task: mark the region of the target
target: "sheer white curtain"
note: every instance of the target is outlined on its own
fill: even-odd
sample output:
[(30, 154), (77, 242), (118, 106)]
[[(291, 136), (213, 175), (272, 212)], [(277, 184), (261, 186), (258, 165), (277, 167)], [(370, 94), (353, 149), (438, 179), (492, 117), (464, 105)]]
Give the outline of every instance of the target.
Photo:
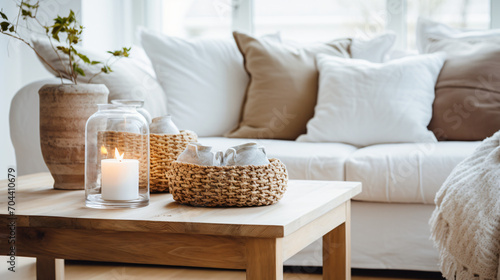
[(138, 39), (136, 33), (138, 27), (145, 27), (156, 30), (161, 30), (161, 19), (163, 15), (160, 12), (161, 0), (86, 0), (82, 2), (82, 22), (85, 27), (83, 38), (83, 45), (87, 48), (100, 51), (115, 49), (125, 46), (139, 45)]
[(163, 9), (161, 9), (162, 13), (162, 30), (163, 32), (172, 36), (183, 37), (187, 37), (188, 35), (183, 27), (181, 23), (188, 13), (194, 1), (195, 0), (164, 0), (162, 4)]

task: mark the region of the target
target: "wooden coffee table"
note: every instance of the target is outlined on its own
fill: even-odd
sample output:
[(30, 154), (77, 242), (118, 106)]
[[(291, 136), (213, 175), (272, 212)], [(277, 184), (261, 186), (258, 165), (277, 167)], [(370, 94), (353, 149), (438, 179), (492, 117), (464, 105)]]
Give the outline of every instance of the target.
[[(48, 173), (18, 177), (16, 191), (16, 256), (37, 257), (37, 279), (49, 279), (62, 278), (64, 274), (64, 259), (217, 268), (246, 269), (247, 279), (283, 279), (283, 262), (317, 239), (323, 237), (323, 279), (350, 279), (350, 199), (361, 192), (361, 184), (356, 182), (305, 181), (290, 181), (287, 193), (280, 202), (272, 206), (239, 208), (208, 208), (192, 207), (175, 203), (170, 194), (152, 194), (149, 207), (136, 209), (114, 210), (89, 209), (84, 206), (84, 191), (64, 191), (52, 189), (53, 180)], [(8, 224), (11, 220), (7, 212), (7, 201), (3, 198), (0, 205), (0, 240), (7, 240), (9, 233)], [(9, 243), (0, 242), (0, 254), (9, 255)], [(7, 181), (0, 181), (2, 197), (7, 193)]]

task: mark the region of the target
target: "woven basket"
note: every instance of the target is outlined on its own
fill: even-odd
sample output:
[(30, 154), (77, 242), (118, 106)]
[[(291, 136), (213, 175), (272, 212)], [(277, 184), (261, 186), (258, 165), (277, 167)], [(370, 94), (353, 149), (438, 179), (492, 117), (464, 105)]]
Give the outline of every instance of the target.
[(173, 199), (180, 203), (196, 206), (206, 206), (210, 207), (223, 206), (234, 206), (238, 207), (271, 205), (279, 201), (285, 193), (287, 187), (288, 177), (287, 171), (285, 166), (279, 159), (271, 159), (268, 165), (255, 166), (251, 165), (247, 166), (203, 166), (175, 161), (171, 163), (171, 168), (167, 171), (167, 175), (170, 185), (170, 191), (173, 195)]
[(184, 151), (189, 143), (193, 142), (197, 142), (197, 136), (193, 131), (181, 131), (181, 134), (169, 135), (150, 134), (150, 192), (169, 192), (169, 186), (166, 176), (166, 172), (169, 168), (171, 162), (176, 160), (179, 155)]

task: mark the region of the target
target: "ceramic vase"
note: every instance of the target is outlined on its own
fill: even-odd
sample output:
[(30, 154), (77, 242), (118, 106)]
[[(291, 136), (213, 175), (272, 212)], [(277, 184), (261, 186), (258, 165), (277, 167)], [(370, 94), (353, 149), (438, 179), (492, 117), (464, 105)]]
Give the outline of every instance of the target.
[(177, 160), (180, 162), (190, 163), (205, 166), (219, 166), (222, 158), (221, 152), (213, 153), (211, 146), (204, 146), (199, 143), (190, 143), (187, 147), (179, 156)]
[(150, 125), (150, 133), (159, 134), (168, 134), (172, 135), (175, 134), (179, 134), (180, 132), (176, 125), (173, 123), (172, 118), (170, 115), (167, 115), (163, 116), (157, 117), (153, 119), (151, 124)]
[(106, 104), (109, 92), (105, 85), (99, 84), (49, 84), (44, 86), (39, 90), (40, 122), (40, 141), (42, 154), (45, 162), (54, 180), (54, 189), (84, 189), (85, 161), (85, 127), (87, 119), (97, 111), (97, 104)]
[(260, 147), (255, 143), (251, 142), (231, 147), (227, 150), (224, 156), (224, 163), (228, 166), (233, 166), (256, 165), (265, 165), (269, 163), (264, 147)]

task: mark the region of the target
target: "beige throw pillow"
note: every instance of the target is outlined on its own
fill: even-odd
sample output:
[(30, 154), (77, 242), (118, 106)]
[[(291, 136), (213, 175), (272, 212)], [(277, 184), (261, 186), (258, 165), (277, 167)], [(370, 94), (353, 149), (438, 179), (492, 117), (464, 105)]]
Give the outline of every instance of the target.
[(242, 33), (234, 32), (234, 37), (240, 51), (244, 57), (245, 68), (251, 78), (246, 93), (246, 98), (239, 127), (226, 135), (227, 137), (242, 138), (250, 138), (283, 139), (294, 140), (300, 135), (306, 133), (306, 124), (313, 116), (317, 99), (318, 85), (318, 72), (315, 62), (315, 56), (320, 53), (339, 57), (350, 58), (351, 39), (340, 39), (324, 44), (318, 44), (307, 46), (300, 46), (287, 43), (258, 39)]
[(500, 129), (500, 87), (498, 70), (500, 69), (500, 48), (497, 44), (477, 43), (474, 48), (464, 53), (461, 52), (457, 55), (450, 55), (443, 68), (435, 86), (435, 100), (433, 106), (433, 116), (429, 126), (439, 140), (466, 141), (475, 141), (482, 140), (492, 135)]

